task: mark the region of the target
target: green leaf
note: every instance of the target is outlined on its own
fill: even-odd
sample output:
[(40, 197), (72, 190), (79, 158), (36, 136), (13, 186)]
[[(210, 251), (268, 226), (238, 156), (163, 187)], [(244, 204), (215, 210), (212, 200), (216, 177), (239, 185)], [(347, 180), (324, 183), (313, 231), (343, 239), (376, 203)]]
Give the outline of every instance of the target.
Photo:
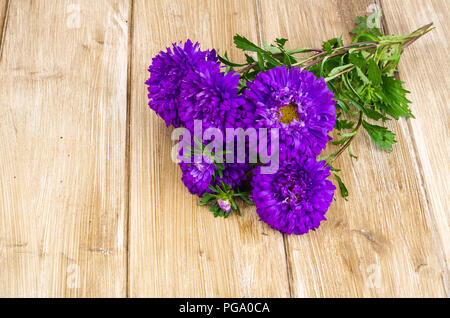
[(277, 54), (282, 52), (281, 51), (279, 48), (272, 45), (268, 45), (264, 40), (262, 40), (264, 49), (267, 51), (268, 51), (273, 54)]
[(370, 81), (367, 76), (363, 73), (359, 67), (356, 67), (356, 71), (358, 76), (365, 85), (371, 84), (370, 83)]
[(276, 38), (276, 40), (275, 41), (280, 48), (284, 47), (285, 44), (288, 40), (284, 38), (278, 39), (280, 38)]
[(333, 49), (339, 47), (343, 46), (343, 43), (342, 38), (333, 38), (323, 43), (322, 48), (323, 50), (329, 52), (327, 53), (331, 53)]
[(349, 94), (341, 90), (340, 94), (358, 109), (364, 113), (364, 115), (371, 119), (377, 120), (384, 119), (382, 120), (387, 119), (385, 116), (377, 111), (373, 110), (369, 107), (366, 107), (360, 104), (359, 100), (357, 100), (354, 98)]
[(365, 115), (365, 116), (369, 118), (377, 121), (381, 119), (384, 121), (388, 119), (388, 118), (384, 116), (384, 115), (377, 111), (370, 108), (364, 108), (363, 112)]
[(211, 200), (215, 198), (215, 196), (209, 193), (205, 192), (205, 193), (202, 198), (198, 204), (199, 205), (207, 205)]
[(406, 94), (410, 92), (406, 90), (402, 87), (402, 82), (397, 80), (393, 77), (383, 77), (382, 94), (383, 97), (382, 102), (382, 109), (392, 116), (394, 118), (398, 120), (400, 116), (401, 117), (414, 117), (410, 109), (408, 104), (412, 102), (406, 98)]
[(351, 145), (349, 145), (348, 150), (350, 157), (356, 159), (354, 160), (358, 160), (358, 157), (355, 155), (353, 153), (351, 149)]
[(337, 134), (343, 137), (349, 137), (349, 138), (357, 134), (357, 131), (356, 130), (346, 133), (340, 132)]
[(250, 205), (255, 205), (253, 201), (247, 196), (240, 196), (241, 199), (245, 202)]
[(360, 52), (349, 53), (349, 59), (351, 63), (352, 63), (359, 68), (362, 69), (367, 65), (367, 61), (363, 58)]
[(306, 52), (309, 52), (310, 50), (306, 48), (299, 48), (297, 49), (289, 50), (285, 51), (289, 54), (294, 54)]
[(355, 123), (354, 121), (350, 121), (343, 119), (337, 119), (335, 124), (335, 128), (338, 130), (347, 129), (352, 129)]
[(317, 162), (325, 161), (333, 157), (334, 158), (336, 154), (337, 153), (333, 153), (320, 157), (317, 158)]
[(291, 67), (292, 63), (291, 64), (292, 59), (290, 55), (289, 57), (289, 55), (285, 53), (284, 56), (284, 57), (283, 61), (286, 66)]
[(242, 67), (248, 65), (246, 62), (246, 64), (242, 64), (234, 63), (228, 60), (228, 58), (225, 53), (225, 55), (223, 57), (219, 55), (218, 56), (219, 61), (225, 65), (235, 67)]
[(354, 43), (358, 42), (375, 41), (380, 41), (380, 37), (374, 34), (366, 32), (364, 32), (357, 35), (352, 42)]
[(265, 70), (265, 66), (264, 59), (261, 53), (259, 51), (257, 54), (258, 63), (260, 70), (260, 71), (264, 72)]
[(246, 60), (248, 65), (255, 63), (255, 61), (253, 57), (247, 54), (245, 54)]
[(334, 174), (335, 177), (338, 182), (338, 183), (340, 190), (341, 194), (344, 199), (348, 197), (349, 193), (348, 194), (348, 190), (345, 185), (342, 181), (340, 177), (336, 174)]
[(384, 150), (392, 151), (392, 145), (396, 142), (395, 138), (395, 134), (386, 128), (384, 127), (370, 124), (364, 120), (363, 120), (362, 124), (365, 129), (368, 133), (374, 143), (378, 145), (381, 149), (386, 149)]
[(344, 138), (337, 140), (333, 140), (330, 142), (334, 145), (342, 145), (352, 137), (344, 137)]
[(344, 64), (346, 65), (339, 66), (334, 68), (330, 71), (328, 75), (325, 79), (325, 81), (328, 81), (334, 78), (340, 74), (338, 73), (340, 73), (353, 66), (352, 64)]
[(263, 52), (262, 55), (267, 62), (268, 63), (272, 65), (274, 67), (283, 65), (278, 60), (272, 57), (271, 53)]
[(382, 82), (382, 73), (377, 63), (372, 59), (371, 58), (368, 62), (368, 77), (372, 84), (376, 86), (381, 84)]
[(250, 41), (246, 38), (241, 36), (238, 34), (237, 33), (234, 37), (234, 42), (237, 48), (239, 48), (245, 51), (249, 51), (256, 52), (265, 53), (266, 51)]
[(337, 98), (335, 98), (337, 102), (336, 104), (336, 108), (337, 107), (341, 109), (346, 113), (350, 112), (350, 109), (347, 103), (341, 99)]
[(330, 171), (337, 172), (341, 172), (341, 169), (338, 169), (334, 167), (330, 164), (329, 163)]

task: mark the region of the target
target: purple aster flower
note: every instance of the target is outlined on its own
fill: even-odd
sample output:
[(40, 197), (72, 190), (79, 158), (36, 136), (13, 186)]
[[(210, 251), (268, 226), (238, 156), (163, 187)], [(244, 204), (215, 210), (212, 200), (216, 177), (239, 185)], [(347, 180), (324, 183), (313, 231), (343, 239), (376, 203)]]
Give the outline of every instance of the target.
[(219, 207), (225, 212), (228, 213), (232, 212), (231, 211), (231, 204), (229, 200), (227, 199), (219, 199), (218, 202)]
[(182, 101), (180, 105), (179, 112), (180, 118), (191, 132), (194, 128), (194, 120), (202, 120), (203, 129), (212, 128), (217, 128), (224, 132), (226, 127), (241, 127), (245, 117), (243, 113), (243, 107), (245, 100), (243, 96), (238, 94), (238, 83), (240, 77), (233, 72), (226, 74), (221, 73), (220, 65), (218, 63), (204, 62), (193, 71), (188, 74), (183, 82), (181, 93)]
[(242, 164), (224, 164), (223, 176), (221, 179), (216, 172), (216, 178), (214, 178), (215, 171), (217, 170), (216, 165), (204, 156), (203, 159), (197, 160), (198, 162), (185, 163), (180, 161), (179, 165), (182, 171), (182, 180), (192, 195), (193, 194), (197, 194), (200, 198), (206, 192), (212, 193), (208, 186), (210, 185), (214, 186), (219, 185), (223, 182), (230, 185), (232, 187), (240, 186), (243, 181), (247, 180), (246, 173), (249, 170), (248, 165)]
[(218, 164), (215, 163), (213, 154), (209, 154), (205, 151), (202, 156), (200, 148), (193, 143), (189, 144), (190, 149), (191, 153), (185, 156), (183, 153), (183, 146), (186, 146), (184, 136), (180, 144), (181, 145), (179, 156), (180, 161), (179, 165), (182, 171), (182, 180), (188, 189), (192, 194), (196, 194), (201, 197), (206, 192), (212, 193), (208, 186), (221, 186), (222, 182), (227, 184), (234, 188), (240, 186), (247, 178), (246, 174), (250, 168), (249, 164), (231, 163), (222, 163), (221, 165), (223, 168), (221, 175), (218, 171)]
[(180, 100), (180, 90), (182, 82), (186, 75), (198, 65), (206, 60), (214, 62), (217, 62), (217, 57), (215, 51), (200, 51), (198, 42), (194, 44), (188, 39), (183, 46), (182, 42), (173, 44), (173, 49), (167, 48), (166, 52), (162, 51), (153, 58), (152, 65), (149, 66), (150, 77), (146, 82), (148, 89), (149, 106), (165, 121), (167, 126), (172, 125), (179, 128), (182, 124), (179, 117), (178, 111)]
[(333, 199), (335, 187), (327, 178), (330, 174), (330, 167), (324, 167), (325, 162), (318, 162), (314, 159), (302, 154), (291, 153), (282, 157), (286, 158), (281, 161), (279, 169), (275, 174), (261, 174), (260, 168), (256, 169), (255, 174), (252, 180), (251, 184), (253, 188), (252, 197), (261, 220), (265, 222), (275, 229), (283, 233), (300, 235), (306, 233), (310, 230), (314, 230), (319, 227), (321, 221), (326, 220), (325, 215)]
[(245, 107), (248, 113), (256, 115), (255, 128), (280, 128), (280, 140), (290, 147), (294, 151), (299, 151), (312, 156), (318, 155), (326, 146), (327, 142), (331, 139), (327, 134), (333, 129), (336, 119), (333, 94), (328, 88), (323, 78), (317, 79), (312, 72), (302, 71), (298, 68), (289, 68), (282, 66), (258, 74), (253, 82), (247, 84), (249, 89), (244, 92), (247, 102)]
[(241, 186), (244, 181), (247, 181), (247, 173), (250, 169), (250, 165), (243, 163), (224, 163), (223, 178), (218, 177), (215, 183), (217, 185), (221, 185), (221, 181), (229, 185), (233, 188)]
[(179, 164), (182, 171), (182, 180), (190, 192), (192, 194), (196, 194), (201, 197), (205, 191), (209, 191), (208, 186), (212, 183), (214, 174), (216, 167), (212, 161), (208, 160), (205, 156), (202, 158), (197, 158), (196, 162), (186, 163), (182, 161)]

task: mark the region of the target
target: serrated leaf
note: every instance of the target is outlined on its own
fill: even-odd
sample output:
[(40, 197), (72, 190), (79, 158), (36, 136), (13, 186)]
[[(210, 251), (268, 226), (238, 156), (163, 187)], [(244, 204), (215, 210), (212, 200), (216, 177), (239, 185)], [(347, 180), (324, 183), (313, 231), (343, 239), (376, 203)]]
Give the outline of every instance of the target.
[(406, 98), (406, 94), (410, 92), (406, 90), (402, 87), (402, 82), (397, 80), (393, 77), (383, 77), (382, 92), (383, 99), (382, 100), (382, 109), (398, 121), (399, 117), (414, 117), (410, 109), (408, 104), (412, 102)]
[(395, 134), (386, 128), (384, 127), (370, 124), (364, 120), (363, 120), (362, 124), (365, 129), (368, 133), (374, 143), (378, 145), (381, 149), (386, 149), (384, 150), (392, 151), (392, 145), (396, 142), (395, 138)]
[(237, 48), (239, 48), (245, 51), (249, 51), (256, 52), (265, 53), (266, 51), (250, 41), (246, 38), (237, 34), (234, 37), (234, 42)]
[(388, 119), (388, 118), (384, 116), (384, 115), (377, 111), (370, 108), (364, 108), (363, 112), (365, 115), (365, 116), (369, 118), (377, 121), (381, 119), (384, 121)]
[(343, 119), (337, 119), (335, 124), (335, 128), (338, 130), (347, 129), (352, 129), (355, 123), (354, 121), (350, 121)]
[(325, 42), (324, 42), (322, 46), (322, 48), (323, 50), (328, 52), (329, 53), (333, 52), (332, 51), (332, 46), (329, 41)]
[(276, 38), (275, 42), (276, 42), (279, 47), (284, 47), (285, 44), (288, 40), (284, 38)]

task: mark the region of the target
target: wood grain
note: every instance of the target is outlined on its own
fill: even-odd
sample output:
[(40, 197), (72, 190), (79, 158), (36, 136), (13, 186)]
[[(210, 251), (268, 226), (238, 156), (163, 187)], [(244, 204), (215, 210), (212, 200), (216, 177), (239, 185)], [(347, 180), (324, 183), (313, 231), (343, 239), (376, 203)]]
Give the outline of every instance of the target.
[(1, 98), (0, 103), (0, 239), (0, 297), (56, 297), (75, 296), (79, 297), (126, 296), (126, 181), (125, 168), (127, 60), (128, 31), (127, 20), (129, 7), (127, 1), (78, 1), (70, 5), (66, 2), (49, 0), (35, 1), (11, 1), (0, 69)]
[[(153, 56), (173, 42), (188, 39), (200, 42), (203, 49), (214, 47), (229, 50), (232, 46), (232, 36), (239, 32), (253, 40), (257, 40), (255, 1), (173, 1), (136, 2), (134, 10), (134, 31), (132, 61), (131, 132), (130, 218), (129, 265), (129, 290), (132, 297), (152, 296), (181, 297), (264, 297), (268, 296), (279, 297), (289, 296), (286, 262), (282, 236), (258, 221), (254, 209), (246, 208), (242, 217), (221, 218), (215, 219), (206, 208), (197, 206), (198, 198), (190, 195), (180, 180), (181, 174), (177, 165), (171, 161), (171, 131), (147, 106), (147, 93), (144, 83), (148, 75), (146, 71)], [(231, 51), (231, 57), (235, 56), (236, 51)]]
[(411, 91), (410, 98), (413, 102), (411, 108), (417, 119), (408, 120), (408, 127), (412, 137), (412, 143), (416, 150), (419, 163), (417, 169), (417, 174), (421, 177), (425, 191), (425, 199), (428, 203), (430, 223), (432, 228), (436, 231), (436, 244), (442, 251), (442, 265), (446, 273), (447, 294), (450, 292), (450, 280), (447, 267), (450, 263), (450, 202), (449, 198), (450, 188), (450, 164), (448, 160), (450, 152), (450, 111), (449, 107), (450, 93), (450, 83), (448, 77), (450, 73), (450, 63), (448, 58), (450, 23), (450, 2), (446, 0), (438, 0), (428, 1), (422, 0), (406, 1), (383, 1), (383, 8), (386, 19), (387, 31), (391, 33), (404, 33), (421, 25), (433, 22), (436, 28), (424, 38), (414, 44), (403, 57), (399, 67), (401, 79), (405, 81), (407, 89)]
[[(405, 139), (409, 132), (406, 123), (403, 119), (398, 123), (390, 123), (389, 127), (396, 132), (398, 141), (392, 153), (384, 153), (371, 144), (367, 135), (362, 133), (353, 144), (353, 151), (360, 156), (358, 161), (351, 161), (347, 155), (335, 163), (344, 169), (343, 178), (350, 192), (349, 202), (340, 199), (332, 205), (327, 215), (328, 219), (316, 232), (303, 236), (292, 236), (287, 239), (287, 248), (293, 296), (363, 297), (445, 296), (441, 266), (426, 215), (426, 209), (414, 163), (414, 150)], [(355, 16), (365, 14), (367, 8), (373, 8), (373, 1), (280, 1), (260, 0), (259, 7), (262, 35), (266, 42), (278, 37), (287, 37), (291, 47), (319, 46), (324, 39), (341, 35), (348, 39), (347, 33), (353, 26)]]

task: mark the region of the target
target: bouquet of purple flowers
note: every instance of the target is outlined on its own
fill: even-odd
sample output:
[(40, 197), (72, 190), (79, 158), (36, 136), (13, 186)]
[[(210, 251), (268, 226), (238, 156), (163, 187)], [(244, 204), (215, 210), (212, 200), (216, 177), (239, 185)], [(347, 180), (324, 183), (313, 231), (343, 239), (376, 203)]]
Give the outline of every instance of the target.
[[(215, 216), (227, 217), (233, 212), (241, 214), (237, 199), (256, 206), (260, 219), (283, 233), (300, 235), (319, 227), (333, 199), (336, 188), (329, 179), (332, 173), (344, 198), (348, 197), (348, 191), (338, 174), (340, 170), (334, 167), (334, 161), (346, 150), (356, 159), (349, 146), (361, 128), (366, 129), (374, 144), (390, 152), (395, 141), (395, 134), (374, 122), (413, 116), (408, 106), (407, 92), (395, 77), (396, 69), (404, 48), (432, 29), (431, 23), (405, 36), (384, 36), (378, 28), (367, 23), (367, 17), (357, 17), (357, 26), (351, 33), (354, 37), (352, 43), (344, 45), (342, 38), (334, 38), (323, 43), (320, 49), (303, 48), (291, 50), (286, 48), (287, 39), (276, 39), (274, 44), (259, 46), (239, 35), (234, 36), (236, 47), (245, 51), (246, 63), (231, 62), (226, 52), (221, 56), (214, 50), (202, 51), (198, 43), (180, 42), (155, 56), (149, 68), (150, 76), (146, 83), (148, 87), (149, 106), (165, 121), (166, 125), (175, 127), (174, 134), (179, 140), (176, 158), (182, 172), (182, 180), (190, 192), (202, 198), (198, 204), (208, 206)], [(337, 151), (320, 156), (330, 144), (339, 146)], [(336, 139), (329, 136), (334, 128)]]

